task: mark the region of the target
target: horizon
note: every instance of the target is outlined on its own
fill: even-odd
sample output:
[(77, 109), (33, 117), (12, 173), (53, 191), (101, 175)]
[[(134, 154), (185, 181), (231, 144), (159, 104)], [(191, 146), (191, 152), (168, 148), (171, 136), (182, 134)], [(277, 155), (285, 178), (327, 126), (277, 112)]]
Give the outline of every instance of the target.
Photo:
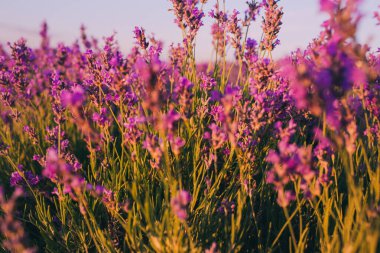
[[(0, 43), (4, 45), (9, 42), (13, 42), (22, 37), (26, 39), (29, 47), (37, 47), (40, 42), (39, 32), (41, 24), (46, 21), (49, 28), (48, 32), (52, 46), (60, 43), (71, 44), (80, 38), (80, 26), (85, 25), (87, 36), (96, 38), (102, 46), (103, 38), (116, 33), (115, 38), (119, 45), (122, 52), (127, 54), (134, 44), (133, 31), (135, 26), (143, 27), (148, 35), (155, 34), (156, 39), (163, 41), (164, 45), (163, 58), (167, 59), (169, 47), (171, 43), (175, 44), (181, 42), (181, 32), (174, 22), (174, 14), (169, 11), (171, 4), (168, 0), (159, 1), (147, 0), (138, 2), (129, 0), (125, 1), (119, 0), (107, 2), (100, 0), (91, 1), (91, 11), (88, 11), (88, 0), (70, 0), (62, 4), (55, 1), (38, 0), (26, 3), (20, 0), (8, 1), (0, 0), (4, 4), (0, 11)], [(283, 24), (279, 36), (281, 42), (274, 52), (274, 58), (280, 58), (299, 48), (303, 49), (319, 34), (320, 26), (327, 16), (319, 11), (318, 1), (309, 1), (296, 0), (285, 2), (280, 0), (279, 4), (284, 8)], [(380, 34), (376, 33), (377, 29), (373, 14), (378, 4), (371, 0), (364, 0), (361, 9), (364, 16), (359, 27), (359, 41), (373, 47), (380, 42)], [(213, 56), (210, 31), (211, 19), (207, 16), (215, 1), (208, 1), (204, 9), (205, 14), (204, 25), (200, 30), (197, 37), (196, 56), (199, 62), (209, 61)], [(241, 18), (246, 5), (244, 1), (234, 2), (226, 1), (226, 8), (230, 13), (235, 7), (240, 13)], [(249, 33), (249, 37), (260, 39), (261, 18), (258, 18)], [(228, 56), (231, 60), (233, 56), (231, 47)]]

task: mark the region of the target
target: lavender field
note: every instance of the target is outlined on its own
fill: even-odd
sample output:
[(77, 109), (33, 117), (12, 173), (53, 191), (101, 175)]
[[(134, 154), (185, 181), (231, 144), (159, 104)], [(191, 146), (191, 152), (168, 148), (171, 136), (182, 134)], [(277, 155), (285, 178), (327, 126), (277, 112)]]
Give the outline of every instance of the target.
[[(155, 37), (138, 25), (131, 34), (135, 44), (127, 54), (123, 53), (113, 35), (96, 41), (82, 26), (80, 38), (71, 44), (51, 43), (48, 23), (43, 23), (40, 32), (40, 46), (33, 48), (23, 39), (0, 46), (0, 252), (313, 252), (380, 253), (380, 49), (371, 47), (358, 41), (358, 27), (363, 17), (359, 8), (364, 0), (319, 0), (320, 9), (327, 17), (318, 36), (304, 49), (288, 53), (286, 57), (276, 58), (272, 53), (278, 48), (283, 16), (282, 0), (249, 0), (245, 12), (226, 9), (224, 0), (214, 0), (212, 10), (204, 8), (207, 0), (170, 0), (172, 7), (167, 14), (172, 16), (183, 38), (182, 43), (169, 45), (169, 57), (163, 57), (164, 46), (158, 33)], [(213, 19), (210, 45), (197, 44), (197, 37), (206, 17)], [(213, 60), (206, 63), (197, 60), (195, 52), (196, 47), (213, 47)], [(380, 31), (380, 13), (372, 9), (371, 18)], [(250, 28), (260, 32), (259, 40), (248, 36)]]

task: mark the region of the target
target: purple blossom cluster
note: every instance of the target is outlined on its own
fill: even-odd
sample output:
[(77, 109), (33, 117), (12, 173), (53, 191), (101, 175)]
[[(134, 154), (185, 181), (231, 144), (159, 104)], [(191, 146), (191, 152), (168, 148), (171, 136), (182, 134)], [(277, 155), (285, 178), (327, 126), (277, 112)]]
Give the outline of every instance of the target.
[[(163, 44), (140, 27), (134, 29), (135, 44), (127, 56), (122, 53), (113, 35), (105, 38), (102, 43), (88, 36), (85, 27), (81, 27), (81, 39), (70, 45), (51, 46), (47, 24), (41, 25), (41, 47), (32, 50), (24, 39), (8, 45), (8, 51), (0, 47), (0, 164), (0, 183), (16, 193), (8, 201), (0, 191), (0, 229), (4, 247), (15, 252), (34, 252), (24, 245), (25, 234), (20, 222), (14, 218), (15, 200), (25, 191), (25, 212), (29, 212), (32, 226), (40, 228), (37, 238), (49, 238), (46, 231), (51, 231), (59, 240), (59, 245), (87, 241), (82, 238), (91, 235), (91, 245), (78, 251), (111, 251), (112, 246), (121, 250), (122, 239), (132, 250), (182, 251), (168, 247), (210, 233), (210, 239), (200, 241), (197, 245), (190, 241), (185, 245), (204, 248), (208, 252), (218, 252), (220, 239), (211, 236), (220, 232), (196, 227), (211, 227), (235, 235), (237, 243), (231, 243), (231, 252), (241, 250), (236, 246), (240, 237), (257, 230), (256, 209), (263, 208), (263, 196), (276, 196), (278, 206), (285, 209), (301, 199), (313, 204), (331, 192), (329, 187), (338, 181), (337, 175), (360, 175), (364, 180), (375, 181), (375, 173), (361, 174), (364, 166), (377, 166), (375, 156), (365, 149), (377, 150), (380, 140), (380, 55), (357, 41), (356, 34), (361, 17), (358, 0), (339, 1), (320, 0), (320, 8), (330, 17), (323, 24), (323, 32), (303, 51), (299, 50), (282, 60), (273, 60), (271, 52), (279, 45), (278, 35), (282, 24), (283, 10), (278, 0), (249, 1), (246, 11), (242, 15), (236, 10), (229, 12), (218, 2), (208, 14), (213, 21), (211, 29), (216, 56), (214, 64), (199, 64), (195, 59), (195, 37), (203, 24), (205, 0), (171, 0), (176, 23), (183, 31), (183, 42), (170, 47), (168, 60), (162, 59)], [(244, 33), (263, 11), (262, 38), (258, 42)], [(236, 56), (233, 63), (226, 60), (228, 46), (232, 47)], [(78, 232), (64, 234), (71, 225)], [(139, 244), (148, 241), (152, 245), (145, 248)], [(351, 167), (343, 172), (336, 167), (343, 166)], [(272, 250), (257, 246), (258, 251)], [(35, 220), (43, 216), (46, 220), (39, 222)], [(170, 239), (157, 239), (159, 235)]]
[(186, 220), (188, 216), (187, 209), (188, 206), (191, 201), (192, 198), (189, 192), (184, 190), (180, 190), (177, 195), (171, 199), (171, 206), (173, 211), (177, 217), (181, 220)]
[(2, 246), (7, 250), (11, 252), (23, 252), (30, 253), (37, 252), (37, 248), (28, 246), (27, 242), (28, 240), (27, 233), (26, 233), (22, 224), (17, 218), (15, 214), (16, 208), (16, 200), (25, 194), (21, 188), (16, 188), (12, 195), (10, 199), (6, 199), (4, 195), (4, 191), (2, 187), (0, 187), (0, 210), (5, 214), (0, 217), (0, 233), (6, 238), (2, 242)]
[(277, 39), (282, 23), (281, 19), (283, 15), (282, 7), (278, 5), (279, 0), (264, 0), (262, 4), (265, 11), (265, 16), (263, 19), (262, 27), (264, 36), (261, 42), (261, 46), (263, 50), (267, 50), (270, 53), (276, 46), (280, 44), (278, 37)]
[[(316, 171), (312, 170), (312, 151), (311, 146), (306, 146), (299, 147), (295, 144), (290, 142), (296, 131), (296, 126), (293, 120), (290, 120), (289, 125), (285, 128), (281, 128), (281, 122), (276, 122), (276, 127), (278, 131), (278, 136), (280, 140), (278, 144), (278, 152), (270, 150), (267, 157), (267, 161), (273, 164), (273, 168), (267, 173), (267, 182), (274, 185), (278, 193), (277, 201), (280, 206), (284, 207), (288, 206), (291, 201), (296, 199), (295, 193), (286, 189), (289, 183), (294, 182), (300, 182), (300, 187), (307, 198), (321, 193), (315, 189), (314, 193), (309, 187), (317, 175)], [(320, 188), (317, 186), (313, 188)]]

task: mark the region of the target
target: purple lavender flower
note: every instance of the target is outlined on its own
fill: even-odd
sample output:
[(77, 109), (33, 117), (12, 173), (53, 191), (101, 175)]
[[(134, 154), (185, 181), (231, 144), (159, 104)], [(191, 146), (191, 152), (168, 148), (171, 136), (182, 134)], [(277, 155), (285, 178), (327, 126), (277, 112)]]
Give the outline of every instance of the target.
[[(355, 28), (357, 21), (350, 22), (344, 27), (335, 23), (333, 16), (330, 21), (332, 26), (336, 26), (334, 31), (328, 31), (329, 37), (320, 38), (322, 41), (314, 45), (302, 54), (301, 52), (297, 52), (292, 59), (287, 60), (283, 65), (283, 73), (289, 77), (291, 94), (294, 98), (299, 109), (309, 109), (315, 116), (321, 116), (324, 111), (326, 114), (326, 121), (333, 130), (339, 129), (342, 125), (342, 110), (341, 102), (356, 84), (361, 85), (366, 83), (366, 74), (362, 66), (355, 63), (361, 58), (365, 62), (364, 56), (356, 51), (356, 43), (348, 32), (341, 30), (350, 27)], [(339, 13), (336, 15), (349, 15), (349, 13), (343, 14)]]
[(82, 24), (80, 28), (81, 36), (81, 38), (82, 42), (86, 49), (92, 48), (90, 47), (92, 46), (90, 41), (88, 40), (86, 32), (86, 27)]
[(31, 171), (27, 171), (24, 173), (27, 180), (30, 185), (33, 186), (37, 185), (40, 181), (40, 177), (38, 175), (34, 175)]
[(173, 10), (176, 16), (175, 23), (185, 32), (186, 36), (184, 39), (184, 43), (186, 44), (188, 52), (191, 52), (192, 44), (195, 38), (198, 31), (203, 24), (202, 19), (204, 16), (204, 12), (197, 7), (199, 0), (189, 0), (185, 1), (179, 0), (171, 0), (173, 6)]
[(23, 178), (21, 176), (18, 172), (13, 172), (11, 175), (10, 181), (10, 185), (13, 186), (13, 187), (17, 185), (21, 185), (22, 181), (23, 183)]
[[(21, 172), (27, 181), (27, 182), (30, 186), (34, 186), (38, 184), (40, 180), (40, 178), (38, 175), (34, 175), (31, 171), (25, 171), (25, 172), (21, 170)], [(14, 187), (18, 185), (20, 186), (25, 185), (25, 183), (24, 179), (20, 174), (20, 173), (16, 171), (11, 174), (10, 183), (10, 185)]]
[(145, 36), (145, 30), (136, 26), (134, 30), (135, 38), (137, 40), (138, 46), (139, 44), (141, 48), (145, 50), (146, 49), (148, 48), (149, 44)]
[(244, 12), (245, 16), (243, 22), (243, 26), (249, 26), (250, 22), (255, 21), (260, 12), (261, 6), (262, 8), (262, 3), (256, 2), (255, 0), (251, 0), (246, 2), (248, 6), (248, 9)]
[(239, 25), (240, 20), (238, 17), (239, 12), (235, 9), (234, 9), (228, 20), (227, 27), (228, 32), (232, 35), (229, 39), (230, 42), (233, 48), (235, 48), (236, 52), (235, 51), (236, 57), (239, 59), (241, 57), (242, 49), (241, 41), (242, 37), (242, 33), (241, 28)]
[(253, 70), (255, 65), (254, 65), (258, 60), (259, 59), (257, 49), (257, 44), (256, 40), (249, 38), (248, 38), (246, 42), (246, 50), (244, 56), (244, 57), (249, 69), (252, 70)]
[(193, 95), (192, 93), (192, 89), (194, 85), (186, 78), (185, 77), (181, 77), (176, 84), (174, 88), (174, 95), (178, 102), (181, 107), (181, 113), (185, 113), (189, 108), (191, 104)]
[(209, 91), (213, 89), (217, 84), (216, 80), (209, 75), (208, 75), (203, 72), (202, 72), (200, 76), (201, 84), (200, 82), (200, 87), (204, 90)]
[(92, 119), (93, 121), (101, 126), (105, 126), (109, 124), (110, 122), (107, 115), (108, 111), (107, 108), (104, 107), (100, 109), (100, 113), (94, 112), (92, 116)]
[(291, 138), (295, 132), (295, 123), (291, 120), (288, 127), (283, 129), (280, 122), (276, 125), (279, 131), (279, 138), (282, 138), (278, 144), (278, 152), (270, 150), (267, 156), (266, 160), (274, 166), (267, 173), (267, 182), (273, 184), (278, 193), (278, 197), (277, 200), (278, 204), (284, 207), (288, 205), (290, 201), (294, 199), (294, 194), (290, 191), (285, 189), (288, 184), (293, 181), (300, 180), (301, 186), (304, 192), (303, 192), (306, 197), (310, 197), (310, 191), (308, 187), (311, 183), (316, 173), (311, 169), (312, 155), (312, 151), (311, 146), (303, 147), (299, 147), (295, 144), (290, 143)]
[(282, 7), (279, 7), (278, 4), (279, 0), (263, 0), (263, 6), (265, 10), (265, 16), (263, 20), (262, 28), (264, 33), (264, 36), (261, 42), (261, 46), (263, 50), (270, 52), (279, 44), (279, 40), (277, 38), (282, 22), (281, 20), (283, 15)]

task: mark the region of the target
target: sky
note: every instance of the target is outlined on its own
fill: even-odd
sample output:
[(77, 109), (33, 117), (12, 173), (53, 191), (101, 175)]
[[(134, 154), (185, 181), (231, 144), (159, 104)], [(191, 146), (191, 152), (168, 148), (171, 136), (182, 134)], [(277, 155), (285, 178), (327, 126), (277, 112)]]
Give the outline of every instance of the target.
[[(14, 42), (21, 37), (27, 38), (28, 46), (35, 47), (39, 45), (39, 32), (42, 21), (47, 21), (49, 28), (49, 34), (53, 44), (60, 42), (70, 44), (79, 38), (81, 25), (86, 25), (88, 35), (101, 39), (116, 32), (116, 38), (123, 52), (127, 52), (133, 45), (133, 30), (135, 26), (142, 26), (148, 35), (154, 34), (156, 38), (164, 42), (164, 58), (167, 53), (167, 49), (171, 43), (181, 42), (181, 33), (178, 27), (173, 22), (174, 18), (173, 13), (169, 12), (171, 5), (169, 0), (38, 0), (0, 0), (0, 43)], [(317, 36), (320, 30), (320, 25), (327, 16), (319, 12), (318, 0), (282, 0), (279, 4), (284, 8), (283, 26), (279, 36), (281, 43), (274, 53), (274, 57), (281, 57), (298, 48), (305, 48), (312, 39)], [(362, 12), (366, 15), (362, 20), (359, 30), (359, 38), (361, 42), (367, 43), (375, 49), (380, 45), (380, 29), (372, 17), (374, 12), (380, 4), (380, 0), (363, 0), (361, 7)], [(205, 25), (201, 29), (197, 38), (196, 56), (198, 60), (205, 61), (212, 59), (212, 49), (210, 31), (211, 19), (207, 17), (204, 21)], [(246, 6), (246, 0), (225, 0), (228, 10), (236, 9), (243, 13)], [(249, 36), (255, 38), (260, 37), (260, 22), (256, 22), (250, 32)], [(216, 0), (209, 0), (204, 9), (207, 14)]]

